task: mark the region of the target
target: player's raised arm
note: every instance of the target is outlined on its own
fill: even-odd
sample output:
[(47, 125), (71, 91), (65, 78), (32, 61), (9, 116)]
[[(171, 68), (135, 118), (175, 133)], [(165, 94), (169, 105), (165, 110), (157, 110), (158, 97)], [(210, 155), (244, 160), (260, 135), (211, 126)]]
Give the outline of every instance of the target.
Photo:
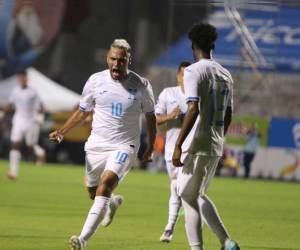
[(60, 129), (54, 131), (49, 134), (49, 140), (52, 142), (61, 142), (64, 136), (75, 127), (81, 124), (86, 119), (89, 114), (88, 112), (84, 112), (78, 109), (74, 112)]
[(49, 134), (49, 140), (52, 142), (56, 142), (60, 143), (65, 135), (71, 130), (75, 127), (79, 125), (84, 122), (94, 108), (94, 97), (93, 93), (95, 81), (92, 75), (85, 84), (80, 100), (79, 105), (79, 109), (74, 112), (61, 128)]

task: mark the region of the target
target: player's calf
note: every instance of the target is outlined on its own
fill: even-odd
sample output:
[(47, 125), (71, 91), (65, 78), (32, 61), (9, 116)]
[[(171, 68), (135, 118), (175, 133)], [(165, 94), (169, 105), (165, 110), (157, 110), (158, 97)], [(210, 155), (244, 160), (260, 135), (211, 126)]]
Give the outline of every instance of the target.
[(116, 212), (117, 208), (122, 204), (124, 200), (123, 196), (119, 195), (113, 195), (110, 200), (110, 203), (107, 211), (104, 218), (103, 219), (101, 223), (102, 226), (105, 227), (109, 226), (112, 222)]

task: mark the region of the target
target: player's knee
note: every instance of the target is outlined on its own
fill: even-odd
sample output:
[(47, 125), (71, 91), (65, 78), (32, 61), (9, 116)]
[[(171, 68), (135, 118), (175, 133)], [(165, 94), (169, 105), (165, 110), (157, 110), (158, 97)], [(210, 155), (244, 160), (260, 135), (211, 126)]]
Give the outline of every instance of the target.
[(181, 192), (180, 196), (182, 199), (183, 200), (188, 203), (192, 203), (196, 201), (197, 201), (197, 200), (199, 196), (198, 194), (189, 192), (183, 192), (185, 191)]
[(110, 196), (112, 193), (114, 189), (117, 185), (117, 182), (110, 180), (103, 180), (103, 182), (101, 182), (96, 192), (96, 195), (105, 196), (110, 197)]
[(97, 189), (96, 195), (101, 195), (109, 197), (114, 189), (118, 184), (118, 176), (114, 173), (110, 171), (106, 171), (101, 177), (100, 183), (98, 188)]
[(118, 183), (118, 176), (115, 174), (111, 172), (110, 173), (103, 176), (102, 175), (101, 181), (101, 185), (105, 186), (107, 188), (112, 188), (112, 189), (116, 187)]

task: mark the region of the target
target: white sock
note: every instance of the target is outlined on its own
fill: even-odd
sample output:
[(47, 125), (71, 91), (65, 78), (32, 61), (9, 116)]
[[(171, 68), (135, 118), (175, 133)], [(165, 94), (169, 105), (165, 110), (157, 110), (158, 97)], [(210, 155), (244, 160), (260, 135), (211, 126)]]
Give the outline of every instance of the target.
[(33, 146), (34, 153), (37, 157), (41, 157), (45, 156), (45, 150), (43, 148), (36, 144), (36, 145)]
[(110, 198), (102, 196), (96, 196), (93, 204), (89, 212), (84, 225), (81, 233), (79, 237), (80, 240), (86, 241), (94, 234), (105, 215), (108, 207), (109, 205)]
[(166, 230), (173, 230), (177, 221), (178, 215), (181, 205), (181, 201), (177, 191), (177, 181), (176, 179), (172, 179), (170, 185), (170, 191), (171, 193), (169, 201), (169, 212), (168, 223), (165, 229)]
[(198, 200), (199, 206), (201, 210), (202, 216), (204, 217), (207, 224), (216, 235), (219, 239), (221, 243), (224, 243), (227, 238), (229, 238), (228, 232), (227, 231), (224, 225), (221, 220), (221, 219), (213, 202), (205, 195), (201, 196), (200, 196)]
[(9, 154), (10, 166), (10, 174), (15, 175), (13, 176), (17, 176), (19, 171), (18, 172), (19, 168), (19, 163), (21, 158), (21, 154), (19, 150), (12, 149), (12, 151), (11, 149)]
[(203, 249), (199, 246), (191, 246), (191, 250), (201, 250)]
[(190, 246), (193, 247), (200, 247), (194, 249), (199, 249), (201, 250), (203, 246), (202, 229), (202, 223), (200, 211), (197, 201), (197, 199), (187, 199), (190, 197), (182, 197), (182, 204), (184, 208), (185, 214), (185, 225), (188, 241)]

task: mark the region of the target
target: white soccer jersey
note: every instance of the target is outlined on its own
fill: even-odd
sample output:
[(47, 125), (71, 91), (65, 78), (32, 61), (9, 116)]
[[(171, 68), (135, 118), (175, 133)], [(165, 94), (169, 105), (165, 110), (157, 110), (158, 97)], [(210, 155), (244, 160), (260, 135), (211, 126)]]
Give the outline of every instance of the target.
[(150, 82), (130, 70), (127, 78), (123, 82), (112, 79), (109, 70), (105, 70), (94, 74), (90, 77), (84, 87), (80, 102), (80, 110), (85, 111), (89, 111), (94, 110), (92, 128), (91, 134), (86, 144), (85, 149), (87, 150), (99, 147), (117, 148), (123, 146), (139, 147), (140, 125), (139, 118), (142, 113), (154, 112), (154, 98), (152, 88)]
[[(181, 111), (181, 115), (177, 119), (168, 121), (167, 124), (166, 140), (165, 147), (165, 160), (168, 161), (172, 160), (172, 157), (176, 141), (180, 132), (184, 116), (187, 110), (187, 106), (184, 94), (179, 86), (175, 87), (170, 87), (163, 90), (159, 96), (157, 104), (155, 110), (156, 115), (165, 115), (171, 113), (178, 105)], [(198, 120), (192, 130), (189, 134), (184, 143), (182, 147), (183, 152), (187, 151), (193, 137)]]
[(210, 59), (202, 59), (186, 68), (185, 67), (184, 78), (184, 85), (187, 101), (199, 101), (199, 105), (201, 121), (199, 124), (197, 129), (189, 151), (190, 153), (195, 154), (211, 156), (222, 156), (224, 139), (224, 119), (226, 110), (228, 106), (233, 106), (233, 80), (228, 70), (227, 70), (214, 60)]
[(13, 118), (13, 124), (19, 123), (22, 125), (28, 124), (33, 122), (35, 117), (36, 111), (40, 106), (41, 108), (41, 102), (35, 90), (29, 86), (25, 88), (20, 88), (22, 87), (18, 86), (16, 87), (15, 87), (9, 99), (9, 103), (13, 105), (15, 109), (15, 112)]

